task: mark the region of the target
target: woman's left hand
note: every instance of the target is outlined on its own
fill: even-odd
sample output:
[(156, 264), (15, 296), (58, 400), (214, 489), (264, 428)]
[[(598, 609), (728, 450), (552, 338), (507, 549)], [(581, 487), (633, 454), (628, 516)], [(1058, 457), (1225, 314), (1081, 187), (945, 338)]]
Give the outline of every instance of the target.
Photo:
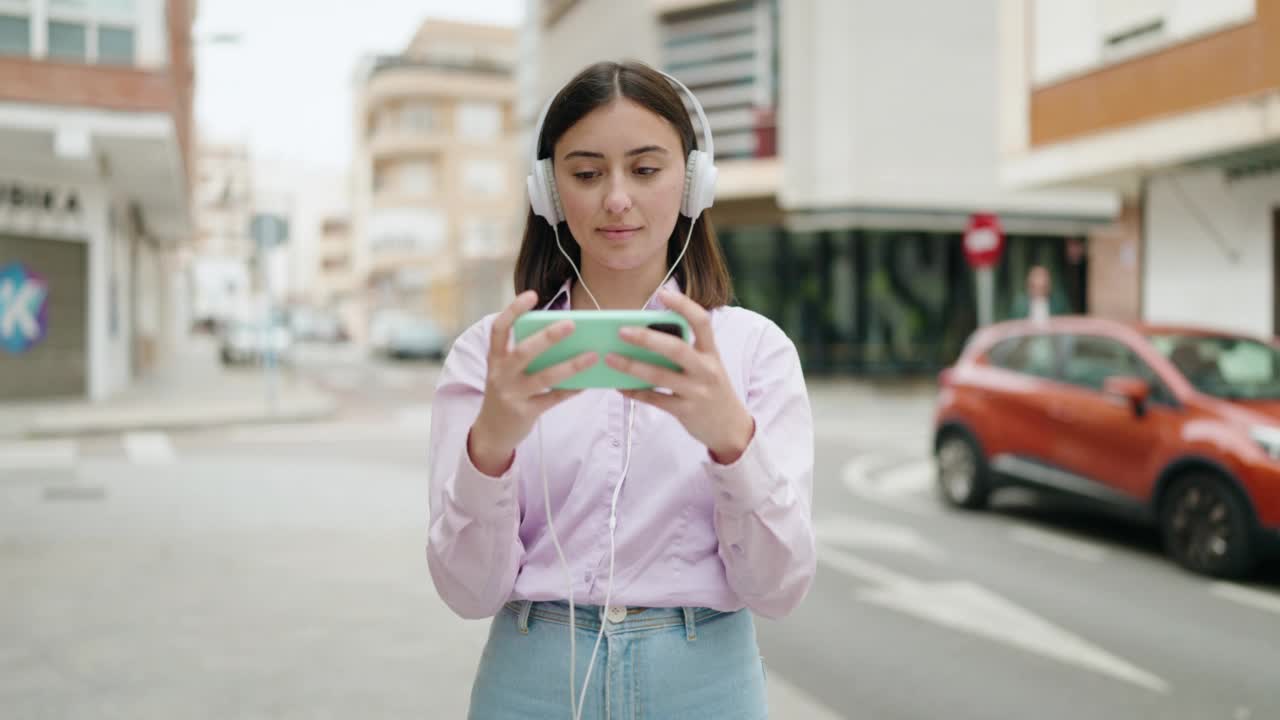
[(718, 463), (731, 464), (744, 452), (755, 432), (754, 420), (737, 395), (727, 375), (715, 345), (709, 312), (681, 293), (663, 289), (659, 295), (666, 306), (682, 315), (688, 322), (694, 335), (693, 345), (680, 338), (648, 328), (631, 327), (620, 330), (622, 340), (665, 356), (684, 371), (679, 372), (611, 353), (604, 359), (608, 366), (662, 388), (670, 389), (671, 394), (648, 390), (621, 390), (624, 396), (659, 408), (673, 415), (693, 437), (705, 445)]

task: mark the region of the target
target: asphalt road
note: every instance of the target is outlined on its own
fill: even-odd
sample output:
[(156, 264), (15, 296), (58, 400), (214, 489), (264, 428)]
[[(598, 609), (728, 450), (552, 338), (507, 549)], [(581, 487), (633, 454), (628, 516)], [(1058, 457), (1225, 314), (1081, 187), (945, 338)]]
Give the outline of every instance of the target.
[[(32, 442), (0, 446), (0, 716), (19, 718), (359, 718), (461, 717), (487, 625), (456, 619), (434, 594), (423, 560), (426, 508), (425, 446), (435, 365), (382, 363), (339, 348), (305, 355), (300, 369), (343, 398), (340, 416), (317, 423)], [(1168, 718), (1248, 720), (1280, 717), (1280, 573), (1274, 563), (1247, 587), (1187, 575), (1164, 560), (1152, 531), (1094, 515), (1085, 508), (1021, 493), (1002, 496), (995, 511), (973, 514), (943, 510), (932, 494), (927, 448), (928, 388), (815, 382), (812, 387), (820, 434), (814, 510), (821, 550), (818, 580), (802, 608), (783, 622), (758, 621), (768, 670), (773, 717), (824, 720), (831, 718)]]

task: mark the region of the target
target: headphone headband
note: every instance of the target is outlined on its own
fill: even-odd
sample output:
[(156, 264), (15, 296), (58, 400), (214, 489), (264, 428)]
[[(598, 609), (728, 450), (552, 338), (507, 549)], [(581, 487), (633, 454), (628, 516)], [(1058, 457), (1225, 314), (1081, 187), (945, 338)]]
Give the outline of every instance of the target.
[[(710, 160), (714, 164), (714, 145), (710, 127), (703, 108), (695, 95), (680, 81), (673, 76), (663, 71), (654, 68), (655, 72), (659, 73), (685, 95), (691, 103), (702, 129), (702, 150), (706, 152)], [(559, 93), (555, 93), (545, 104), (540, 114), (533, 139), (530, 161), (531, 166), (538, 162), (538, 152), (543, 128), (550, 108)]]

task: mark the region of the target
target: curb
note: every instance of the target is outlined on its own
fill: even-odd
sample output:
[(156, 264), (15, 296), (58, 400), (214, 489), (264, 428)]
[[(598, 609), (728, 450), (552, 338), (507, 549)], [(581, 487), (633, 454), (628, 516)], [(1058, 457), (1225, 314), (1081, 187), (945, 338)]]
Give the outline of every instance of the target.
[(117, 419), (52, 420), (38, 417), (24, 427), (16, 429), (0, 429), (0, 438), (19, 440), (82, 436), (106, 435), (137, 431), (178, 431), (241, 425), (318, 421), (335, 415), (338, 408), (337, 402), (331, 398), (300, 403), (272, 412), (261, 409), (239, 412), (229, 412), (212, 416), (198, 413), (174, 414), (168, 417), (157, 417), (156, 413), (139, 412), (136, 416)]

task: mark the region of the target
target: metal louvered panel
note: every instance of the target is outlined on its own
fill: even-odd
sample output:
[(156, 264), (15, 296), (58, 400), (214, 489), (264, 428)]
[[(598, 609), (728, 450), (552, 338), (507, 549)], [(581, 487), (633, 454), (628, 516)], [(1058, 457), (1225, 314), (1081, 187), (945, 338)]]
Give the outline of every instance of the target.
[(749, 55), (756, 53), (757, 43), (753, 30), (737, 35), (707, 38), (705, 41), (681, 45), (669, 48), (664, 53), (664, 60), (668, 68), (678, 71), (681, 67), (691, 64), (699, 64), (730, 57)]
[(706, 111), (716, 143), (717, 155), (728, 157), (755, 157), (760, 154), (772, 155), (775, 151), (774, 133), (776, 17), (776, 0), (741, 0), (694, 11), (663, 16), (661, 33), (664, 68), (695, 92)]
[(755, 134), (751, 131), (715, 133), (715, 146), (717, 158), (742, 157), (751, 157), (755, 155), (756, 145)]
[(688, 42), (698, 42), (707, 36), (732, 34), (753, 31), (756, 25), (754, 5), (752, 4), (730, 12), (719, 12), (687, 20), (669, 19), (663, 22), (661, 40), (664, 46), (673, 46)]
[(712, 85), (735, 83), (753, 77), (756, 69), (756, 63), (754, 59), (748, 59), (723, 62), (717, 62), (683, 69), (674, 74), (684, 83), (692, 89)]
[(713, 130), (717, 135), (728, 130), (743, 129), (749, 130), (755, 128), (756, 118), (755, 108), (745, 107), (735, 109), (712, 112), (707, 112), (708, 120)]
[(711, 113), (712, 109), (739, 106), (751, 106), (754, 101), (755, 90), (750, 82), (745, 82), (741, 84), (707, 88), (698, 91), (697, 96), (706, 111)]

